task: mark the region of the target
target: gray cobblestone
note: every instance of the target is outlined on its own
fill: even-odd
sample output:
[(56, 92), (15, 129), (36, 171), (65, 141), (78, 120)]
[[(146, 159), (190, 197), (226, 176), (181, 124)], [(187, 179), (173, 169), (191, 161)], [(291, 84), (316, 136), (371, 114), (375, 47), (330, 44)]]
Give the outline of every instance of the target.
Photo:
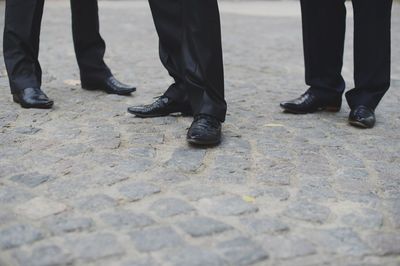
[(94, 233), (96, 234), (83, 235), (79, 235), (68, 238), (66, 242), (66, 246), (69, 252), (71, 252), (73, 258), (78, 260), (87, 261), (92, 261), (114, 256), (118, 256), (124, 254), (124, 249), (122, 246), (113, 235), (104, 233)]
[(22, 266), (27, 265), (36, 266), (40, 266), (63, 265), (67, 265), (72, 263), (72, 258), (67, 254), (58, 246), (51, 245), (49, 246), (43, 246), (37, 247), (33, 249), (31, 254), (21, 251), (14, 252), (14, 256), (18, 262)]
[(327, 221), (331, 212), (329, 208), (313, 203), (301, 201), (290, 205), (286, 211), (284, 213), (285, 215), (290, 217), (296, 219), (302, 220), (315, 223), (323, 223)]
[(144, 183), (132, 182), (134, 183), (124, 184), (119, 190), (128, 200), (133, 201), (137, 201), (142, 199), (148, 196), (150, 196), (154, 194), (160, 193), (160, 188), (152, 184), (148, 183)]
[(186, 214), (191, 212), (195, 210), (191, 205), (184, 201), (176, 198), (165, 198), (155, 202), (150, 206), (150, 210), (155, 212), (158, 216), (163, 217), (169, 217), (178, 215), (182, 214)]
[(113, 212), (102, 214), (101, 217), (105, 222), (117, 228), (125, 227), (134, 228), (139, 228), (147, 226), (154, 224), (154, 220), (146, 215), (142, 214), (137, 214), (127, 210), (118, 210), (117, 212)]
[[(378, 123), (373, 130), (358, 130), (346, 125), (349, 109), (345, 101), (339, 113), (320, 112), (302, 116), (284, 114), (279, 107), (279, 102), (296, 97), (305, 91), (300, 8), (296, 1), (219, 1), (222, 24), (225, 72), (226, 97), (229, 108), (223, 128), (223, 140), (220, 146), (210, 149), (195, 149), (186, 144), (185, 134), (193, 118), (176, 115), (152, 119), (138, 119), (126, 112), (126, 107), (150, 102), (170, 85), (171, 80), (158, 58), (158, 40), (147, 1), (99, 1), (102, 36), (107, 44), (106, 61), (117, 78), (129, 84), (137, 85), (138, 89), (131, 97), (108, 95), (100, 91), (81, 90), (70, 28), (70, 5), (62, 1), (47, 1), (42, 26), (40, 61), (43, 69), (43, 90), (56, 101), (53, 110), (22, 109), (10, 98), (9, 85), (4, 63), (0, 68), (0, 265), (45, 265), (60, 264), (104, 266), (115, 265), (247, 265), (310, 266), (329, 265), (358, 266), (399, 265), (398, 230), (400, 226), (400, 185), (399, 181), (400, 149), (398, 105), (400, 98), (400, 7), (397, 0), (393, 6), (392, 27), (392, 87), (376, 111)], [(349, 12), (343, 75), (349, 89), (353, 87), (353, 23), (350, 0), (345, 2)], [(4, 22), (4, 1), (0, 1), (0, 24)]]
[(172, 229), (168, 227), (160, 227), (158, 228), (149, 228), (134, 232), (130, 234), (136, 248), (137, 249), (142, 252), (147, 252), (159, 250), (164, 248), (171, 247), (179, 246), (183, 244), (183, 242), (179, 235)]
[(263, 250), (261, 246), (247, 238), (240, 237), (234, 239), (223, 242), (217, 245), (217, 251), (223, 254), (224, 258), (228, 260), (232, 265), (251, 265), (268, 259), (268, 253), (264, 250)]
[(179, 225), (182, 229), (184, 231), (193, 237), (199, 237), (211, 235), (220, 233), (234, 228), (231, 226), (216, 220), (210, 218), (204, 217), (195, 217), (180, 223)]
[(5, 228), (0, 231), (0, 247), (3, 249), (7, 249), (17, 247), (21, 245), (26, 244), (32, 243), (41, 239), (45, 236), (43, 231), (28, 224), (17, 224)]
[(41, 185), (41, 184), (46, 182), (51, 179), (51, 176), (38, 173), (27, 173), (25, 174), (17, 175), (10, 178), (11, 181), (22, 184), (31, 188)]
[(207, 199), (202, 201), (202, 204), (213, 213), (218, 215), (227, 216), (231, 216), (240, 215), (257, 212), (259, 210), (258, 207), (253, 204), (245, 202), (244, 200), (239, 197), (226, 197), (221, 199), (211, 201)]
[(214, 253), (208, 250), (195, 247), (185, 247), (177, 250), (165, 252), (162, 259), (164, 265), (177, 266), (185, 265), (186, 266), (205, 266), (203, 265), (212, 266), (219, 266), (228, 265), (224, 260)]
[(93, 225), (94, 223), (92, 219), (91, 218), (77, 217), (79, 218), (65, 217), (52, 217), (54, 218), (50, 218), (44, 223), (47, 228), (54, 234), (58, 234), (74, 232), (82, 231), (90, 229)]

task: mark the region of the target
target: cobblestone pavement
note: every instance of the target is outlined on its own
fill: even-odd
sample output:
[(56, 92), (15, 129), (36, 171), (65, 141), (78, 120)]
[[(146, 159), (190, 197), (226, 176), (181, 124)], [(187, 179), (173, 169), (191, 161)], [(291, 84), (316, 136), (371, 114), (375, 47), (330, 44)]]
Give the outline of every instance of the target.
[[(68, 3), (49, 1), (46, 6), (43, 27), (41, 60), (44, 71), (44, 90), (57, 102), (54, 110), (23, 110), (11, 102), (4, 68), (1, 64), (0, 122), (0, 265), (53, 265), (57, 264), (98, 265), (400, 265), (400, 118), (398, 105), (400, 100), (400, 6), (395, 5), (393, 17), (393, 87), (377, 111), (378, 124), (374, 130), (358, 130), (347, 125), (348, 106), (336, 114), (323, 113), (301, 116), (282, 114), (278, 102), (296, 96), (304, 90), (300, 19), (296, 10), (298, 3), (265, 3), (246, 10), (233, 4), (223, 4), (223, 24), (227, 93), (229, 113), (224, 129), (224, 140), (220, 147), (206, 150), (187, 147), (184, 134), (192, 119), (176, 116), (144, 120), (135, 118), (125, 112), (129, 105), (149, 102), (165, 90), (170, 82), (157, 57), (157, 39), (147, 5), (143, 2), (101, 2), (102, 30), (108, 45), (107, 60), (117, 76), (138, 86), (139, 92), (128, 98), (80, 90), (71, 39)], [(351, 88), (352, 73), (351, 30), (349, 30), (344, 72)], [(259, 10), (271, 8), (281, 12), (279, 17)], [(257, 16), (250, 10), (257, 10)]]

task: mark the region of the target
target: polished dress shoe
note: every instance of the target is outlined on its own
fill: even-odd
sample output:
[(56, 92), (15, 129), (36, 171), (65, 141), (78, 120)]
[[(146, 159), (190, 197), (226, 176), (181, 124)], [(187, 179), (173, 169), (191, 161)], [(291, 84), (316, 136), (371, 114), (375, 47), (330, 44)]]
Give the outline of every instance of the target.
[(190, 144), (199, 145), (205, 145), (210, 146), (219, 144), (221, 140), (221, 127), (222, 129), (221, 123), (218, 119), (212, 116), (203, 114), (200, 114), (195, 116), (192, 124), (188, 131), (187, 136), (187, 140)]
[(21, 107), (26, 108), (51, 109), (54, 103), (54, 102), (48, 98), (44, 92), (39, 88), (26, 88), (17, 93), (13, 94), (13, 101), (20, 104)]
[(365, 128), (373, 128), (376, 122), (374, 111), (365, 106), (360, 105), (351, 110), (349, 117), (349, 123), (354, 126), (356, 127)]
[(101, 90), (106, 92), (107, 93), (111, 94), (124, 95), (128, 95), (137, 90), (136, 89), (135, 87), (124, 84), (119, 81), (113, 76), (112, 76), (100, 82), (82, 82), (82, 88), (88, 90)]
[(341, 96), (335, 97), (328, 99), (322, 99), (318, 97), (311, 91), (308, 91), (298, 98), (293, 100), (281, 103), (280, 106), (287, 112), (297, 114), (302, 114), (313, 113), (318, 111), (339, 112), (341, 108), (342, 101)]
[(128, 112), (142, 118), (160, 117), (169, 115), (173, 113), (181, 113), (188, 116), (192, 115), (192, 111), (190, 105), (186, 104), (179, 103), (165, 96), (161, 96), (153, 103), (148, 105), (128, 107)]

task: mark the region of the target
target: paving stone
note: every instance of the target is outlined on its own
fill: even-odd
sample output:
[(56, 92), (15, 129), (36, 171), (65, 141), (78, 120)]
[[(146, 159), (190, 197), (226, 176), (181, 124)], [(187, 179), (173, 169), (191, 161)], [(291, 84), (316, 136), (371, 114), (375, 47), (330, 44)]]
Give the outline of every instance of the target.
[(199, 237), (212, 235), (224, 232), (225, 231), (233, 229), (233, 227), (231, 226), (211, 218), (205, 217), (194, 217), (183, 222), (179, 223), (180, 228), (187, 233), (193, 237)]
[[(178, 148), (173, 152), (171, 159), (166, 163), (166, 167), (187, 172), (196, 172), (202, 165), (203, 160), (207, 150), (201, 149)], [(190, 158), (190, 160), (187, 159)]]
[(31, 219), (40, 219), (52, 215), (58, 214), (64, 212), (68, 208), (65, 204), (51, 200), (47, 198), (41, 197), (36, 197), (22, 204), (16, 206), (15, 209), (16, 214), (22, 215)]
[(253, 233), (258, 235), (259, 234), (266, 234), (281, 233), (285, 232), (289, 230), (289, 226), (277, 219), (269, 217), (258, 218), (250, 217), (245, 217), (240, 220), (243, 225), (247, 228)]
[(383, 233), (379, 232), (381, 233), (374, 233), (368, 236), (367, 236), (366, 240), (368, 244), (371, 248), (374, 254), (376, 254), (382, 256), (392, 255), (396, 256), (400, 255), (400, 233), (396, 232), (392, 233)]
[(356, 232), (349, 228), (334, 228), (336, 229), (318, 230), (313, 230), (306, 233), (308, 239), (315, 243), (318, 247), (330, 253), (354, 256), (359, 256), (364, 255), (369, 253), (370, 251), (367, 245), (361, 240), (359, 236)]
[(37, 133), (42, 129), (38, 128), (37, 128), (30, 126), (26, 127), (22, 127), (16, 128), (14, 130), (16, 133), (28, 135), (33, 135)]
[(185, 174), (172, 171), (165, 171), (154, 175), (151, 180), (153, 182), (155, 182), (163, 184), (169, 183), (176, 184), (189, 180), (189, 177), (186, 175)]
[(100, 194), (96, 195), (94, 195), (85, 197), (78, 200), (75, 204), (76, 207), (81, 210), (94, 212), (101, 211), (106, 209), (111, 208), (117, 205), (117, 202), (112, 198), (106, 195)]
[(179, 236), (172, 228), (168, 227), (158, 227), (156, 228), (149, 228), (138, 231), (132, 232), (130, 235), (132, 239), (137, 250), (143, 252), (147, 252), (156, 251), (161, 249), (173, 247), (177, 246), (181, 246), (183, 243), (182, 239)]
[(299, 237), (293, 236), (268, 236), (263, 239), (263, 244), (264, 248), (268, 251), (271, 257), (279, 259), (288, 259), (313, 255), (317, 253), (317, 251), (315, 247), (312, 243), (305, 239)]
[(260, 181), (264, 182), (268, 184), (277, 185), (288, 185), (290, 184), (291, 176), (293, 176), (293, 171), (295, 170), (295, 166), (291, 163), (285, 163), (272, 161), (268, 160), (269, 161), (264, 161), (261, 163), (259, 163), (261, 171), (257, 176), (257, 180)]
[(32, 188), (36, 187), (54, 178), (49, 175), (46, 175), (35, 172), (36, 173), (27, 173), (13, 176), (13, 177), (9, 178), (14, 182), (25, 185), (26, 186)]
[(162, 257), (162, 261), (164, 265), (177, 266), (185, 265), (186, 266), (205, 266), (203, 265), (212, 266), (219, 266), (228, 265), (226, 261), (225, 261), (220, 257), (216, 254), (208, 250), (202, 248), (196, 247), (184, 247), (172, 251), (164, 252)]
[(23, 202), (28, 200), (32, 198), (34, 196), (29, 192), (25, 191), (14, 187), (6, 186), (0, 184), (0, 203), (3, 204), (13, 204)]
[(250, 191), (249, 196), (256, 197), (268, 197), (268, 198), (280, 201), (285, 201), (289, 199), (290, 197), (290, 193), (287, 189), (280, 187), (265, 187), (259, 186), (261, 187), (252, 188)]
[(45, 222), (45, 226), (54, 234), (58, 234), (74, 232), (78, 232), (88, 230), (95, 224), (91, 218), (79, 217), (73, 218), (75, 217), (52, 217)]
[(60, 265), (68, 265), (72, 263), (72, 258), (64, 251), (58, 246), (52, 245), (42, 246), (34, 248), (31, 253), (20, 251), (14, 252), (14, 256), (20, 265), (43, 266)]
[(155, 222), (153, 219), (148, 216), (144, 214), (139, 214), (126, 210), (117, 210), (119, 211), (106, 213), (101, 215), (102, 220), (108, 224), (116, 228), (126, 227), (131, 228), (140, 228), (148, 226), (154, 224)]
[(20, 246), (26, 244), (32, 243), (39, 240), (44, 238), (45, 234), (43, 231), (28, 224), (15, 224), (0, 230), (0, 245), (1, 249), (8, 249)]
[(250, 168), (250, 164), (249, 159), (246, 155), (219, 155), (215, 158), (213, 167), (208, 175), (208, 179), (212, 181), (232, 183), (244, 183), (247, 179), (247, 174)]
[(155, 266), (159, 265), (153, 258), (149, 256), (141, 257), (135, 256), (135, 258), (134, 259), (125, 261), (120, 264), (122, 266)]
[(400, 198), (398, 199), (392, 200), (387, 203), (386, 204), (389, 214), (389, 218), (393, 227), (396, 228), (400, 228)]
[(12, 211), (5, 208), (1, 208), (3, 209), (0, 209), (0, 226), (2, 226), (10, 223), (16, 221), (17, 217), (16, 216)]
[(174, 198), (166, 198), (158, 200), (151, 205), (149, 209), (154, 212), (160, 217), (169, 217), (178, 215), (185, 214), (192, 212), (195, 210), (191, 205), (184, 201), (180, 199)]
[(228, 216), (233, 216), (246, 214), (258, 212), (258, 208), (255, 204), (245, 202), (242, 198), (238, 197), (226, 197), (218, 199), (212, 200), (208, 199), (204, 199), (200, 201), (201, 205), (202, 205), (213, 213), (217, 215)]
[(328, 219), (331, 213), (330, 209), (326, 207), (316, 204), (308, 202), (299, 201), (292, 204), (284, 211), (284, 215), (296, 219), (314, 223), (325, 223)]
[(191, 185), (187, 185), (179, 189), (180, 193), (192, 201), (196, 201), (201, 199), (204, 198), (208, 198), (220, 195), (224, 192), (212, 186), (202, 185), (194, 185), (196, 186)]
[(347, 225), (353, 227), (368, 228), (373, 229), (377, 229), (381, 227), (383, 223), (383, 216), (380, 212), (370, 209), (360, 209), (362, 210), (354, 211), (342, 217), (342, 221)]
[(91, 261), (98, 260), (104, 258), (123, 255), (125, 251), (121, 244), (119, 243), (114, 235), (106, 233), (95, 233), (87, 235), (80, 235), (69, 237), (66, 241), (66, 246), (68, 251), (71, 252), (73, 258), (85, 261)]
[(144, 183), (134, 182), (132, 183), (124, 184), (119, 190), (128, 200), (133, 201), (137, 201), (149, 196), (162, 192), (160, 188), (150, 183)]
[(336, 194), (331, 185), (327, 179), (319, 178), (307, 178), (302, 180), (301, 181), (302, 185), (301, 186), (297, 196), (302, 199), (311, 200), (311, 201), (315, 200), (317, 201), (328, 200), (332, 200), (337, 199)]
[(250, 239), (243, 237), (240, 237), (222, 242), (217, 245), (216, 250), (223, 255), (225, 259), (229, 261), (233, 265), (250, 265), (264, 261), (268, 259), (269, 257), (268, 253), (259, 245)]

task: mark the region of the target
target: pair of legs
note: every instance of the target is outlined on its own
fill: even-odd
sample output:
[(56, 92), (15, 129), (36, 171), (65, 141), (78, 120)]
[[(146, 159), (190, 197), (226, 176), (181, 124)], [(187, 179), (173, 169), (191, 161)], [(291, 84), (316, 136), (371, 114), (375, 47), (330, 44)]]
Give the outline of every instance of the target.
[[(354, 72), (355, 88), (346, 93), (347, 102), (352, 110), (362, 105), (373, 112), (389, 88), (390, 84), (391, 38), (391, 14), (392, 0), (352, 0), (354, 12)], [(340, 99), (345, 89), (345, 83), (341, 74), (343, 62), (344, 43), (346, 27), (346, 8), (343, 0), (301, 0), (306, 78), (306, 82), (310, 87), (309, 91), (318, 99), (326, 103), (333, 99)], [(331, 102), (330, 107), (336, 104)]]
[[(143, 117), (151, 117), (165, 115), (175, 112), (193, 113), (195, 121), (211, 122), (216, 126), (225, 120), (227, 106), (224, 97), (224, 81), (220, 21), (217, 0), (149, 0), (150, 5), (159, 39), (160, 58), (163, 64), (175, 82), (156, 103), (146, 106), (132, 107), (128, 110), (133, 114)], [(201, 135), (196, 128), (196, 124), (189, 129), (188, 140), (193, 136), (193, 131)]]
[[(5, 62), (10, 82), (10, 85), (12, 94), (17, 95), (23, 90), (27, 88), (40, 88), (42, 84), (42, 70), (38, 60), (40, 39), (40, 31), (44, 4), (44, 0), (7, 0), (6, 2), (4, 35), (3, 48)], [(99, 29), (98, 5), (97, 0), (71, 0), (72, 26), (74, 45), (76, 56), (80, 70), (81, 79), (83, 85), (87, 84), (88, 87), (95, 86), (102, 86), (108, 78), (112, 77), (111, 72), (103, 60), (105, 51), (105, 43), (100, 35)]]

